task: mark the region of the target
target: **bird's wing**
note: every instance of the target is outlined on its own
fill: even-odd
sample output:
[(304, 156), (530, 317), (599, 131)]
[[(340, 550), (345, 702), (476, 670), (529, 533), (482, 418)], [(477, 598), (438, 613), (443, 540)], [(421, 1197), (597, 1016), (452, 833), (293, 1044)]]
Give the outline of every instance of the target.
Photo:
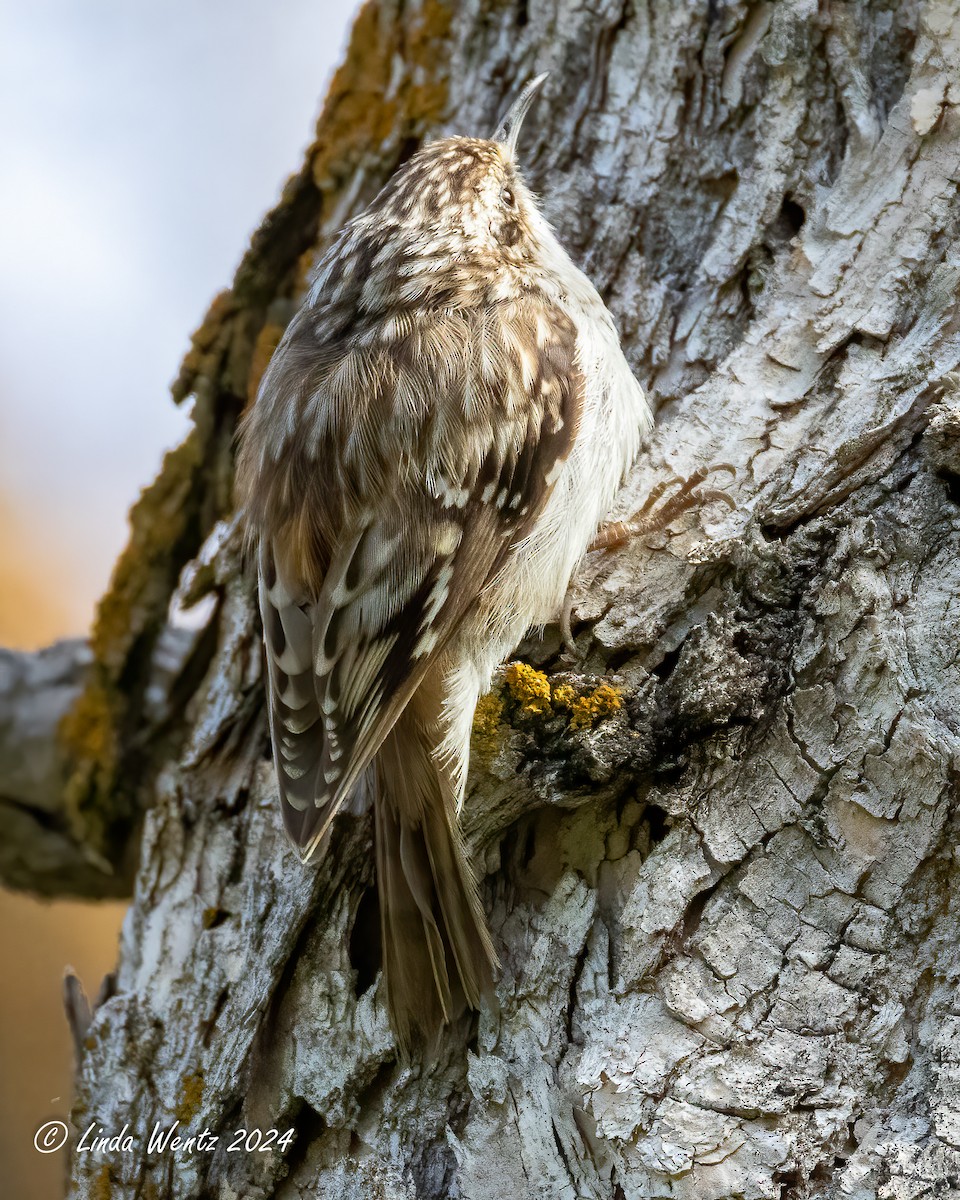
[[(279, 519), (264, 510), (260, 557), (260, 599), (268, 661), (271, 727), (286, 827), (305, 858), (309, 857), (416, 689), (476, 598), (539, 516), (576, 435), (582, 392), (574, 325), (562, 311), (533, 298), (490, 313), (440, 315), (414, 327), (398, 323), (394, 339), (364, 358), (356, 350), (331, 363), (307, 400), (297, 382), (297, 434), (290, 444)], [(284, 387), (282, 364), (269, 388)]]

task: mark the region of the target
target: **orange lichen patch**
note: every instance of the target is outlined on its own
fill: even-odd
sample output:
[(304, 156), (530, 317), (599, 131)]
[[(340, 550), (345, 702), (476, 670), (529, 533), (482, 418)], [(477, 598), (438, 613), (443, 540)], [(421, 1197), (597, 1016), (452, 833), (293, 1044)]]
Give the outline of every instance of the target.
[(172, 387), (173, 397), (176, 403), (180, 403), (193, 391), (197, 377), (215, 378), (220, 360), (230, 339), (229, 325), (237, 310), (238, 306), (232, 290), (224, 289), (215, 296), (201, 324), (191, 337), (191, 345), (182, 362), (178, 376)]
[(411, 89), (410, 108), (425, 121), (438, 120), (443, 115), (448, 99), (446, 76), (437, 70), (438, 62), (444, 61), (442, 50), (451, 33), (453, 6), (440, 0), (424, 0), (419, 20), (411, 23), (406, 48), (406, 57), (415, 69), (413, 75), (415, 82)]
[(256, 339), (251, 359), (246, 392), (248, 403), (253, 403), (256, 397), (262, 377), (283, 334), (284, 328), (279, 324), (268, 322), (261, 329)]
[(592, 728), (599, 722), (610, 717), (622, 708), (622, 698), (620, 692), (611, 685), (601, 684), (590, 693), (576, 697), (570, 705), (571, 716), (570, 727), (578, 730)]
[[(112, 783), (117, 761), (118, 697), (95, 679), (81, 694), (75, 705), (62, 718), (59, 730), (61, 743), (66, 747), (76, 766), (66, 786), (67, 811), (77, 819), (85, 798), (93, 794), (102, 794)], [(94, 839), (98, 844), (102, 838), (98, 837)]]
[(186, 537), (197, 512), (191, 501), (204, 449), (204, 437), (196, 426), (180, 446), (168, 453), (157, 481), (143, 492), (130, 514), (131, 537), (114, 569), (110, 587), (99, 604), (91, 634), (94, 663), (90, 682), (60, 723), (60, 742), (73, 769), (65, 788), (67, 808), (80, 833), (97, 852), (107, 853), (105, 841), (114, 822), (130, 816), (131, 796), (115, 794), (119, 760), (119, 732), (130, 703), (120, 683), (134, 649), (145, 636), (147, 646), (163, 620), (185, 551), (177, 549)]
[(550, 682), (546, 675), (525, 663), (515, 662), (507, 666), (504, 676), (504, 682), (512, 698), (519, 704), (522, 711), (529, 715), (544, 715), (551, 711), (551, 693)]
[(91, 1200), (110, 1200), (112, 1193), (112, 1183), (109, 1163), (104, 1163), (93, 1179), (91, 1185), (90, 1196)]
[[(323, 193), (339, 188), (365, 154), (376, 151), (393, 138), (399, 142), (407, 134), (443, 118), (449, 96), (444, 65), (448, 62), (453, 6), (440, 0), (425, 0), (419, 13), (406, 9), (401, 22), (387, 23), (380, 5), (369, 3), (362, 7), (354, 23), (346, 58), (333, 77), (318, 125), (317, 137), (308, 153), (313, 181)], [(403, 63), (403, 76), (398, 82), (391, 79), (396, 62)]]
[(502, 699), (495, 691), (481, 697), (476, 705), (472, 729), (472, 750), (482, 757), (491, 757), (497, 750), (499, 744), (504, 707)]
[(182, 1081), (180, 1099), (174, 1111), (175, 1116), (187, 1127), (200, 1110), (202, 1104), (204, 1092), (204, 1076), (202, 1070), (198, 1069), (185, 1076)]
[(504, 673), (504, 682), (508, 693), (526, 715), (550, 716), (555, 712), (569, 712), (569, 728), (576, 731), (588, 729), (619, 711), (623, 704), (621, 692), (610, 684), (603, 683), (588, 691), (578, 692), (574, 684), (563, 682), (552, 685), (547, 676), (527, 664), (517, 662), (511, 664)]
[(130, 513), (131, 537), (114, 570), (109, 589), (99, 605), (91, 637), (93, 651), (98, 662), (117, 671), (122, 667), (132, 643), (142, 631), (145, 621), (155, 617), (159, 601), (164, 607), (177, 577), (168, 563), (172, 549), (183, 533), (193, 511), (189, 502), (196, 472), (202, 465), (203, 442), (200, 430), (195, 426), (181, 445), (166, 453), (158, 479), (143, 491)]
[(382, 12), (377, 4), (363, 5), (355, 19), (345, 60), (337, 69), (329, 87), (317, 130), (317, 137), (307, 153), (314, 184), (324, 193), (344, 177), (344, 160), (352, 149), (359, 156), (359, 143), (370, 141), (377, 146), (387, 139), (393, 129), (396, 116), (396, 100), (387, 102), (384, 98), (390, 79), (390, 61), (397, 49), (384, 35)]

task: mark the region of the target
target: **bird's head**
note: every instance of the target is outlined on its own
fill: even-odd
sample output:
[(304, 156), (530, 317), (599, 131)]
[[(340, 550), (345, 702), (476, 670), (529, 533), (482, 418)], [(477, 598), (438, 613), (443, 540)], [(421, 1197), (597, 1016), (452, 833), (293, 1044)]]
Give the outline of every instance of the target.
[(516, 157), (517, 138), (524, 117), (546, 75), (540, 76), (527, 85), (491, 138), (450, 137), (430, 143), (420, 150), (399, 170), (378, 198), (381, 219), (396, 223), (417, 240), (419, 254), (429, 257), (431, 252), (446, 253), (460, 240), (465, 256), (485, 253), (499, 259), (522, 261), (534, 251), (544, 223), (533, 196), (521, 178)]
[[(509, 299), (564, 270), (566, 259), (533, 196), (521, 178), (516, 159), (517, 136), (524, 116), (545, 75), (527, 85), (491, 139), (452, 137), (430, 143), (413, 155), (395, 174), (367, 209), (346, 225), (317, 268), (308, 303), (320, 317), (317, 327), (328, 340), (336, 340), (349, 330), (354, 338), (392, 336), (393, 323), (382, 324), (383, 315), (411, 309), (453, 309)], [(365, 334), (361, 321), (372, 322)]]

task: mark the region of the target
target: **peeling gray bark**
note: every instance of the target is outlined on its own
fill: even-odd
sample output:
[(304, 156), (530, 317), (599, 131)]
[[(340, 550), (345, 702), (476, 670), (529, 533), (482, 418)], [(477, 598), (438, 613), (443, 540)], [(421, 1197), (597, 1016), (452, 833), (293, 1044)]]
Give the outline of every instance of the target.
[[(447, 132), (491, 129), (508, 91), (536, 70), (551, 70), (524, 152), (560, 236), (603, 291), (659, 413), (657, 428), (620, 501), (626, 514), (660, 481), (715, 463), (733, 464), (735, 511), (709, 509), (660, 541), (587, 560), (575, 596), (581, 666), (562, 678), (581, 694), (602, 677), (620, 689), (622, 707), (582, 730), (556, 705), (540, 713), (503, 688), (504, 719), (476, 760), (466, 814), (503, 970), (495, 1006), (452, 1027), (431, 1060), (398, 1066), (379, 993), (369, 819), (343, 818), (318, 869), (303, 870), (280, 832), (263, 718), (238, 723), (261, 689), (259, 635), (233, 536), (219, 528), (208, 557), (218, 590), (215, 655), (189, 706), (183, 751), (155, 779), (115, 987), (93, 1013), (80, 1066), (75, 1124), (137, 1131), (135, 1154), (74, 1154), (70, 1195), (194, 1197), (608, 1197), (691, 1200), (960, 1196), (960, 905), (955, 845), (960, 726), (960, 491), (957, 284), (960, 273), (960, 7), (957, 3), (571, 4), (558, 0), (513, 9), (476, 0), (453, 10)], [(390, 172), (392, 141), (321, 219), (321, 242)], [(145, 1152), (148, 1131), (174, 1122), (224, 1135), (213, 1152)], [(226, 1152), (238, 1127), (297, 1131), (289, 1152)], [(556, 629), (522, 651), (561, 683)], [(382, 3), (380, 29), (424, 15)]]

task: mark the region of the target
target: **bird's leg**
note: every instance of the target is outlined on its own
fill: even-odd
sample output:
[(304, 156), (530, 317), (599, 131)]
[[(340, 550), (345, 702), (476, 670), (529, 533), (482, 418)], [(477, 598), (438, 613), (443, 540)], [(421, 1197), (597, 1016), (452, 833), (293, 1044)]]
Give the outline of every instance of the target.
[(701, 484), (715, 471), (723, 470), (735, 475), (735, 469), (729, 464), (723, 463), (707, 468), (702, 468), (686, 478), (661, 481), (651, 491), (644, 505), (631, 518), (602, 524), (589, 548), (591, 551), (617, 549), (633, 538), (663, 531), (680, 515), (692, 508), (716, 501), (726, 504), (731, 510), (735, 508), (735, 503), (726, 491), (714, 488), (701, 488)]
[(559, 619), (559, 628), (566, 658), (574, 662), (578, 660), (579, 656), (571, 628), (573, 607), (573, 589), (572, 579), (568, 585)]
[[(706, 468), (701, 468), (685, 479), (678, 478), (660, 481), (650, 492), (644, 505), (628, 519), (604, 523), (589, 547), (589, 551), (603, 550), (608, 551), (621, 547), (634, 537), (650, 535), (665, 530), (678, 516), (692, 508), (716, 501), (726, 504), (732, 511), (736, 504), (726, 491), (714, 488), (700, 488), (712, 472), (723, 470), (735, 476), (736, 470), (731, 464), (722, 463)], [(573, 660), (579, 658), (571, 627), (573, 603), (573, 588), (568, 587), (559, 621), (560, 633), (567, 656)]]

